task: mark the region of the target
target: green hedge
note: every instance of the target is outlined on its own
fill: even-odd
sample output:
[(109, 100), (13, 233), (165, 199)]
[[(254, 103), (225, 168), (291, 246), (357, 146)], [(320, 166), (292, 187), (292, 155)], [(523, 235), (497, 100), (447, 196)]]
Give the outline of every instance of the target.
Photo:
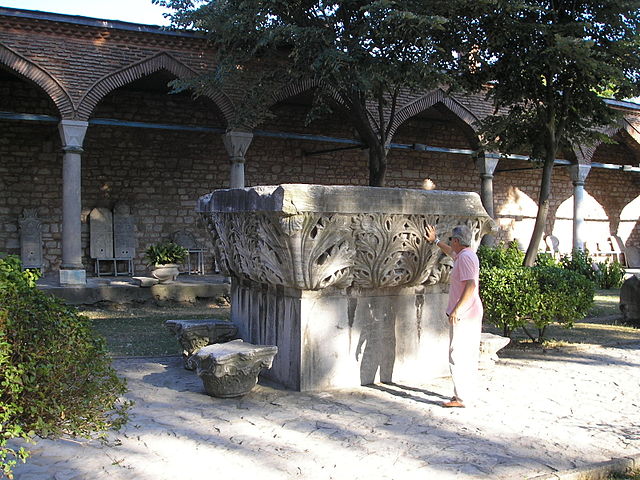
[(15, 449), (7, 442), (13, 438), (20, 438), (29, 441), (37, 437), (57, 438), (64, 434), (87, 437), (111, 428), (119, 428), (126, 420), (129, 403), (119, 400), (126, 389), (125, 381), (119, 378), (111, 366), (103, 338), (98, 337), (91, 331), (88, 319), (78, 314), (76, 310), (35, 288), (36, 274), (22, 271), (19, 259), (14, 256), (0, 257), (0, 472), (11, 479), (12, 470), (18, 460), (24, 461), (29, 454), (23, 449)]
[[(559, 323), (566, 327), (571, 327), (575, 321), (584, 318), (593, 304), (594, 284), (581, 274), (561, 267), (546, 255), (541, 256), (535, 267), (522, 267), (522, 261), (525, 255), (513, 244), (506, 247), (502, 245), (494, 248), (480, 247), (478, 253), (480, 260), (480, 293), (485, 311), (484, 319), (500, 328), (505, 336), (510, 336), (515, 329), (522, 328), (533, 340), (542, 341), (547, 326), (553, 323)], [(538, 331), (537, 337), (531, 334), (527, 328), (532, 323)]]

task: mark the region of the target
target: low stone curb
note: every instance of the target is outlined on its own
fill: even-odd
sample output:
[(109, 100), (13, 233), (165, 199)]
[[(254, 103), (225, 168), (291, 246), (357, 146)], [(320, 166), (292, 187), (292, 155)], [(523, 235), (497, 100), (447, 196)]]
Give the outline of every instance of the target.
[(529, 480), (608, 480), (611, 474), (628, 472), (640, 468), (640, 453), (633, 455), (574, 469), (547, 474), (529, 478)]

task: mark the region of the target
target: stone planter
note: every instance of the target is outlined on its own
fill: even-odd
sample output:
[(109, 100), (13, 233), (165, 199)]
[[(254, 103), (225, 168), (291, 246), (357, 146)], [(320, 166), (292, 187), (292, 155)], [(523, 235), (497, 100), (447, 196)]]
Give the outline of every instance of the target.
[(209, 395), (222, 398), (235, 397), (247, 394), (257, 383), (259, 373), (266, 368), (271, 368), (273, 359), (278, 350), (276, 346), (262, 346), (246, 343), (241, 340), (235, 340), (230, 342), (205, 346), (193, 355), (192, 360), (196, 368), (196, 372), (203, 382), (205, 390)]
[(210, 231), (218, 264), (232, 279), (231, 320), (238, 326), (240, 338), (253, 343), (277, 345), (279, 353), (268, 376), (288, 388), (299, 390), (317, 390), (339, 387), (350, 387), (377, 381), (417, 382), (448, 374), (448, 325), (444, 316), (452, 260), (424, 238), (426, 224), (435, 225), (439, 235), (445, 239), (455, 225), (466, 224), (473, 232), (473, 247), (477, 247), (483, 235), (491, 231), (493, 224), (475, 193), (430, 191), (388, 188), (305, 185), (287, 185), (218, 190), (200, 198), (198, 208)]
[(156, 264), (153, 271), (151, 272), (152, 276), (158, 280), (160, 284), (165, 284), (170, 283), (176, 280), (179, 274), (179, 266), (176, 264)]

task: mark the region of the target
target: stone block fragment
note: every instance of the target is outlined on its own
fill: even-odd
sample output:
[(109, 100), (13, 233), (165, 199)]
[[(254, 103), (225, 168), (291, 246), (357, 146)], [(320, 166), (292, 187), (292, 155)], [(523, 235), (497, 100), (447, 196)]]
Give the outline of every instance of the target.
[(209, 345), (228, 341), (236, 337), (238, 327), (227, 321), (216, 319), (204, 319), (202, 320), (166, 320), (165, 325), (168, 329), (176, 338), (180, 344), (183, 350), (182, 354), (185, 368), (189, 370), (194, 370), (196, 366), (191, 363), (192, 356), (202, 348)]
[(255, 345), (238, 340), (234, 340), (226, 343), (210, 345), (202, 348), (192, 356), (192, 361), (196, 368), (196, 372), (203, 382), (205, 390), (209, 395), (223, 398), (241, 396), (246, 394), (257, 384), (258, 376), (262, 370), (271, 368), (274, 357), (279, 349), (275, 346)]
[(636, 274), (625, 280), (620, 290), (620, 300), (619, 307), (622, 313), (625, 322), (640, 326), (640, 280), (639, 275)]
[(486, 367), (490, 366), (499, 359), (496, 353), (510, 342), (510, 338), (488, 333), (481, 333), (480, 352), (479, 362), (481, 367)]

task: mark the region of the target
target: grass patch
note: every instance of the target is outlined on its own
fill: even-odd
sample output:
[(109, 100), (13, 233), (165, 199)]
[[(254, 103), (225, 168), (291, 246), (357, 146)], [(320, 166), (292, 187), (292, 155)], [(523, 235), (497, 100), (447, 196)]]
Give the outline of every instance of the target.
[(620, 289), (612, 289), (608, 290), (596, 290), (594, 297), (594, 304), (588, 316), (592, 317), (622, 316), (619, 308), (619, 297)]
[(640, 480), (640, 470), (631, 472), (623, 473), (616, 473), (612, 474), (609, 478), (609, 480)]
[(107, 307), (93, 307), (85, 306), (80, 309), (83, 314), (92, 320), (93, 329), (106, 338), (109, 351), (112, 356), (154, 356), (177, 355), (181, 354), (181, 350), (177, 341), (169, 332), (164, 325), (165, 321), (171, 319), (203, 319), (208, 318), (229, 319), (229, 309), (216, 305), (204, 304), (192, 306), (169, 305), (165, 306), (149, 305), (114, 305)]

